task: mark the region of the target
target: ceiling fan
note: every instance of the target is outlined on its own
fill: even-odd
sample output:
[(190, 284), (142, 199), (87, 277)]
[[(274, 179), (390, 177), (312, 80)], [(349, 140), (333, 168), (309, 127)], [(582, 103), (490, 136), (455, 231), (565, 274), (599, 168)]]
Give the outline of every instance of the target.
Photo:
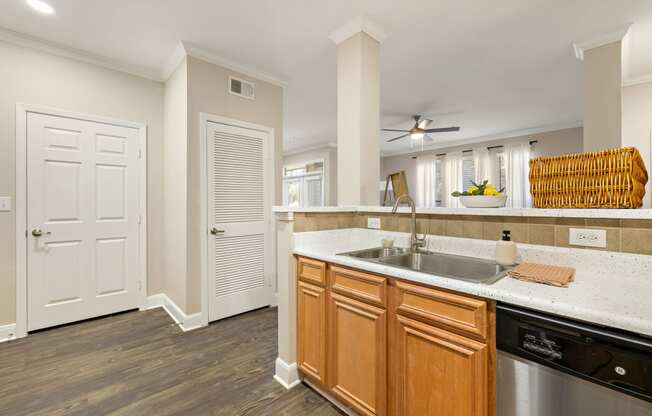
[(428, 125), (433, 121), (429, 119), (424, 119), (419, 115), (414, 115), (413, 117), (415, 122), (414, 127), (408, 130), (392, 129), (381, 129), (381, 131), (398, 132), (404, 133), (404, 134), (386, 141), (388, 142), (392, 142), (408, 136), (412, 139), (417, 140), (429, 139), (430, 141), (434, 140), (427, 134), (433, 133), (452, 132), (456, 132), (460, 130), (459, 126), (451, 127), (437, 128), (427, 129)]

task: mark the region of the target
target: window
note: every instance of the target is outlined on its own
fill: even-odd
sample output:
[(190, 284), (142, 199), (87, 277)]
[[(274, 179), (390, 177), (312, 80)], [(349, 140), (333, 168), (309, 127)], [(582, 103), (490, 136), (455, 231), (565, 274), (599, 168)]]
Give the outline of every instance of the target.
[(462, 164), (462, 178), (463, 190), (466, 190), (473, 186), (473, 182), (475, 182), (475, 164), (472, 152), (464, 152)]
[(283, 169), (283, 201), (284, 205), (292, 207), (311, 207), (324, 205), (324, 161), (317, 161), (315, 162), (309, 162), (296, 165), (285, 166)]
[(435, 186), (435, 207), (442, 207), (444, 203), (443, 196), (445, 191), (444, 170), (444, 166), (443, 157), (437, 157), (435, 161), (435, 179), (436, 177)]

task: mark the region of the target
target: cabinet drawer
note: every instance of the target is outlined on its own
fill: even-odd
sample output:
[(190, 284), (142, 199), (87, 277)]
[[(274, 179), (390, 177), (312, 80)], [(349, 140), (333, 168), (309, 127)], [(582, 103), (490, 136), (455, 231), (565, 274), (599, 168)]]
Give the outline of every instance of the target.
[(372, 304), (380, 306), (386, 306), (386, 295), (387, 279), (383, 277), (341, 267), (337, 266), (331, 266), (329, 284), (331, 290), (340, 294)]
[(298, 257), (297, 267), (297, 271), (299, 279), (304, 281), (322, 286), (326, 286), (326, 263), (319, 261), (302, 257)]
[(487, 339), (488, 332), (487, 313), (487, 302), (485, 301), (436, 289), (424, 287), (404, 282), (396, 281), (396, 297), (397, 313), (409, 316), (420, 320), (452, 331), (484, 340)]

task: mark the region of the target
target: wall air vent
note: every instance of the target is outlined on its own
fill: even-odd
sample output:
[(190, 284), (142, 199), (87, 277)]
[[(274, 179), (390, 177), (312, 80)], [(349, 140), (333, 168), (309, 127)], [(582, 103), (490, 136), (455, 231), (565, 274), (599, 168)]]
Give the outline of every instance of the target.
[(229, 91), (231, 94), (250, 99), (255, 99), (255, 84), (235, 77), (229, 76)]

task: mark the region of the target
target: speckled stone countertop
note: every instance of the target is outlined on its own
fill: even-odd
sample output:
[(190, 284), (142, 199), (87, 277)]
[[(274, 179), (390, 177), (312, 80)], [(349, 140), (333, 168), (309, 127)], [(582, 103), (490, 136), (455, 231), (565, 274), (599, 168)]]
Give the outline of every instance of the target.
[[(443, 215), (497, 216), (530, 217), (575, 218), (630, 219), (652, 219), (652, 209), (549, 209), (527, 208), (459, 208), (433, 207), (431, 208), (416, 208), (417, 214)], [(273, 206), (273, 212), (278, 213), (341, 213), (345, 212), (388, 213), (392, 211), (392, 207), (378, 206), (341, 206), (319, 207), (301, 207)], [(410, 213), (410, 207), (401, 206), (397, 212), (404, 213)]]
[[(342, 229), (336, 230), (294, 233), (294, 253), (328, 262), (491, 299), (592, 323), (652, 336), (652, 256), (589, 250), (530, 245), (522, 244), (518, 246), (519, 262), (526, 261), (572, 267), (576, 269), (575, 281), (566, 289), (540, 284), (525, 282), (506, 277), (491, 285), (480, 284), (422, 273), (369, 262), (337, 254), (351, 251), (380, 246), (381, 237), (394, 236), (396, 246), (407, 247), (409, 234), (403, 233), (362, 229)], [(428, 247), (430, 251), (492, 259), (494, 254), (495, 242), (442, 236), (428, 236)]]

